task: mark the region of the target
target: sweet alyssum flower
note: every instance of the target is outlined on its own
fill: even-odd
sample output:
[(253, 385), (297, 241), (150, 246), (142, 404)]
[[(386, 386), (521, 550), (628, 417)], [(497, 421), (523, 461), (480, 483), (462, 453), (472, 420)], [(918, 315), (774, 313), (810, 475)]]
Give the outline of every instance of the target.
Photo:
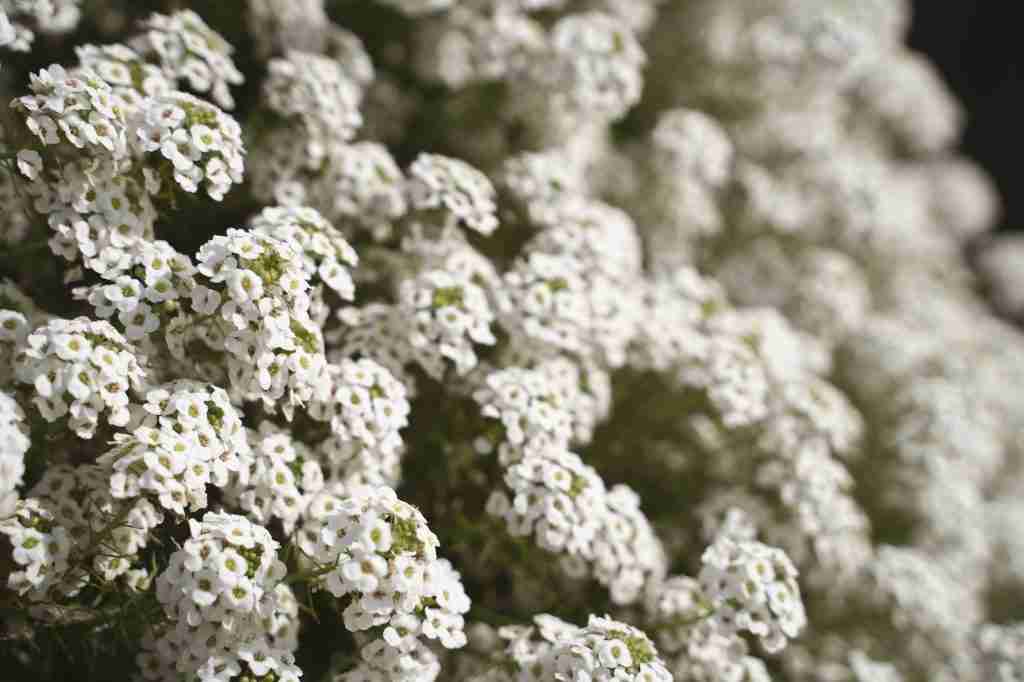
[(806, 2), (799, 0), (416, 0), (199, 2), (150, 16), (129, 2), (0, 0), (0, 50), (27, 52), (3, 60), (3, 91), (12, 105), (0, 128), (0, 632), (5, 679), (132, 678), (163, 681), (554, 682), (705, 680), (811, 682), (984, 681), (1018, 676), (1024, 575), (1022, 332), (986, 305), (1015, 316), (1015, 242), (984, 237), (997, 214), (996, 193), (980, 168), (955, 153), (963, 113), (925, 58), (906, 47), (909, 0)]

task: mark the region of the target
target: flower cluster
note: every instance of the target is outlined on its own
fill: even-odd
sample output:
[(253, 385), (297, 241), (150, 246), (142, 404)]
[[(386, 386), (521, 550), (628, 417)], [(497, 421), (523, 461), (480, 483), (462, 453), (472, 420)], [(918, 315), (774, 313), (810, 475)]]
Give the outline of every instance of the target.
[(287, 615), (290, 605), (286, 586), (280, 585), (286, 569), (276, 556), (278, 544), (265, 529), (235, 515), (209, 512), (199, 521), (189, 520), (190, 537), (171, 557), (168, 566), (156, 581), (157, 597), (170, 622), (139, 658), (145, 679), (164, 679), (175, 674), (197, 676), (201, 679), (228, 679), (275, 674), (275, 679), (297, 681), (301, 674), (289, 649), (281, 647), (264, 625), (264, 619), (274, 620)]
[(195, 282), (194, 278), (196, 270), (190, 259), (174, 250), (166, 241), (144, 242), (133, 250), (131, 256), (111, 266), (105, 274), (108, 283), (79, 288), (74, 292), (76, 297), (86, 300), (93, 308), (97, 317), (116, 321), (128, 339), (145, 347), (148, 339), (162, 329), (166, 331), (172, 319), (188, 304)]
[(178, 380), (147, 392), (130, 433), (115, 433), (113, 448), (101, 456), (99, 461), (109, 464), (112, 469), (109, 485), (113, 497), (130, 499), (142, 496), (153, 496), (162, 507), (179, 515), (185, 515), (186, 509), (197, 510), (207, 507), (207, 485), (225, 488), (232, 476), (244, 475), (251, 455), (240, 417), (224, 389), (190, 380)]
[(497, 444), (499, 457), (504, 465), (534, 454), (542, 454), (548, 450), (568, 446), (573, 434), (572, 414), (560, 404), (558, 386), (538, 370), (511, 367), (486, 374), (487, 375), (473, 395), (483, 417), (501, 422), (499, 433), (483, 433), (475, 445), (480, 452), (491, 452)]
[(489, 236), (499, 226), (496, 214), (495, 191), (489, 179), (471, 166), (457, 159), (433, 154), (421, 154), (409, 168), (409, 204), (412, 209), (423, 212), (440, 211), (444, 225), (463, 225), (473, 231)]
[(0, 49), (7, 49), (20, 52), (29, 52), (36, 37), (36, 31), (48, 35), (59, 35), (72, 32), (81, 18), (81, 0), (8, 0), (0, 9)]
[[(356, 293), (351, 271), (358, 263), (358, 255), (342, 234), (315, 209), (307, 207), (272, 207), (263, 210), (249, 222), (252, 231), (283, 241), (291, 247), (293, 251), (301, 256), (306, 277), (312, 282), (322, 283), (344, 301), (351, 301)], [(325, 320), (323, 314), (317, 315), (312, 315), (322, 326)]]
[(24, 457), (30, 445), (23, 422), (25, 418), (24, 412), (13, 398), (6, 393), (0, 392), (0, 518), (4, 518), (12, 514), (18, 497), (18, 489), (22, 483), (25, 470)]
[(154, 164), (155, 172), (162, 178), (171, 179), (186, 192), (194, 193), (202, 186), (209, 197), (217, 201), (222, 200), (232, 185), (242, 182), (244, 148), (239, 124), (214, 105), (186, 93), (172, 93), (147, 100), (147, 105), (139, 114), (139, 120), (135, 132), (140, 150), (157, 158)]
[(152, 532), (164, 519), (163, 513), (147, 499), (120, 501), (108, 490), (110, 474), (106, 467), (98, 466), (69, 467), (57, 466), (49, 469), (29, 493), (32, 499), (38, 500), (54, 514), (54, 521), (67, 530), (73, 541), (71, 555), (75, 563), (75, 570), (64, 576), (61, 590), (77, 589), (89, 580), (109, 582), (121, 577), (132, 590), (146, 590), (152, 577), (142, 552), (151, 540)]
[(61, 465), (50, 468), (0, 527), (14, 548), (12, 558), (18, 569), (8, 576), (8, 587), (40, 604), (40, 617), (58, 622), (74, 619), (75, 609), (53, 602), (74, 597), (87, 587), (110, 588), (113, 581), (120, 579), (128, 590), (141, 591), (148, 589), (152, 576), (141, 553), (150, 542), (152, 532), (163, 520), (163, 514), (147, 500), (123, 502), (112, 497), (108, 489), (108, 471), (102, 466), (73, 467)]
[(386, 147), (371, 141), (329, 145), (315, 165), (311, 166), (305, 150), (294, 145), (291, 127), (268, 134), (268, 141), (255, 149), (250, 165), (255, 193), (262, 198), (275, 201), (283, 206), (311, 206), (348, 233), (367, 232), (381, 241), (391, 237), (394, 230), (392, 223), (406, 213), (407, 204), (405, 176)]
[(572, 424), (572, 443), (587, 445), (592, 441), (596, 427), (610, 415), (612, 404), (611, 374), (598, 363), (578, 362), (564, 356), (557, 356), (535, 364), (534, 369), (544, 375), (545, 379), (551, 383), (555, 396), (551, 404), (569, 412)]
[(338, 63), (324, 56), (292, 51), (285, 58), (272, 60), (269, 64), (269, 75), (265, 83), (264, 92), (269, 110), (283, 119), (297, 118), (306, 147), (307, 162), (312, 168), (321, 164), (329, 146), (350, 141), (362, 123), (359, 105), (362, 93), (358, 84), (350, 79)]
[(614, 603), (632, 603), (639, 599), (646, 585), (663, 577), (667, 572), (667, 558), (663, 547), (649, 521), (640, 508), (640, 497), (626, 485), (618, 484), (609, 489), (604, 500), (605, 509), (599, 530), (594, 542), (594, 575), (599, 582), (609, 586), (610, 596)]
[(534, 207), (532, 221), (541, 231), (524, 248), (525, 258), (506, 274), (507, 299), (505, 308), (510, 327), (525, 338), (523, 342), (543, 348), (552, 347), (586, 356), (594, 356), (610, 367), (617, 368), (625, 364), (627, 348), (637, 332), (637, 315), (641, 308), (639, 278), (642, 251), (635, 226), (627, 214), (604, 204), (575, 197)]
[(0, 380), (7, 386), (13, 377), (13, 359), (18, 349), (22, 347), (31, 331), (46, 322), (49, 316), (35, 306), (33, 301), (27, 296), (10, 280), (0, 280)]
[(459, 648), (465, 645), (464, 615), (469, 609), (469, 600), (463, 589), (459, 575), (446, 560), (437, 558), (438, 539), (429, 529), (421, 513), (414, 507), (399, 500), (392, 489), (385, 487), (355, 488), (322, 522), (319, 542), (314, 555), (315, 563), (331, 568), (323, 579), (324, 588), (339, 599), (351, 595), (343, 612), (345, 626), (349, 631), (358, 633), (371, 630), (377, 635), (362, 647), (362, 658), (369, 667), (387, 671), (396, 668), (406, 677), (418, 666), (416, 659), (423, 640), (436, 640), (446, 648)]
[[(20, 119), (5, 135), (17, 151), (18, 184), (25, 184), (19, 194), (32, 199), (24, 210), (44, 216), (52, 231), (51, 250), (71, 261), (76, 261), (101, 274), (122, 262), (137, 247), (153, 239), (159, 204), (174, 203), (174, 188), (193, 194), (202, 184), (209, 196), (219, 201), (233, 184), (241, 183), (243, 168), (240, 124), (212, 104), (176, 90), (177, 79), (186, 77), (197, 91), (209, 90), (210, 70), (230, 72), (233, 83), (242, 77), (222, 52), (227, 44), (192, 12), (185, 11), (171, 17), (152, 16), (146, 32), (126, 44), (86, 45), (75, 50), (80, 64), (68, 70), (56, 64), (31, 75), (31, 94), (18, 98), (13, 106)], [(222, 103), (231, 99), (223, 82), (213, 87)]]
[[(150, 191), (158, 188), (147, 180), (123, 172), (117, 166), (101, 165), (95, 168), (88, 162), (70, 162), (52, 171), (48, 170), (27, 188), (28, 195), (32, 197), (35, 210), (46, 214), (48, 224), (54, 233), (49, 242), (50, 250), (71, 262), (80, 260), (90, 269), (104, 274), (112, 263), (122, 262), (131, 248), (153, 239), (157, 212)], [(156, 177), (150, 174), (149, 179), (156, 183)]]
[(796, 581), (797, 571), (784, 552), (756, 542), (736, 542), (726, 536), (719, 539), (705, 551), (702, 557), (702, 567), (698, 577), (701, 588), (714, 612), (713, 618), (716, 628), (730, 634), (739, 631), (747, 631), (759, 638), (767, 652), (779, 651), (806, 626), (806, 616)]
[(171, 15), (152, 14), (142, 25), (143, 30), (129, 45), (140, 54), (156, 62), (170, 81), (185, 81), (191, 90), (201, 93), (209, 92), (217, 104), (228, 109), (233, 108), (234, 102), (229, 86), (242, 84), (244, 78), (231, 59), (232, 47), (226, 40), (206, 24), (199, 15), (190, 10), (183, 10)]
[(621, 117), (639, 99), (643, 84), (642, 69), (646, 61), (644, 52), (630, 28), (611, 15), (596, 11), (563, 16), (552, 28), (543, 48), (532, 51), (521, 78), (512, 81), (515, 91), (510, 104), (520, 116), (546, 137), (570, 131), (578, 125), (593, 123), (606, 124)]
[(343, 326), (325, 334), (332, 346), (328, 358), (335, 363), (348, 359), (368, 359), (380, 365), (403, 383), (410, 396), (416, 392), (414, 380), (406, 369), (414, 360), (413, 350), (406, 336), (405, 322), (396, 306), (382, 303), (372, 303), (359, 308), (351, 307), (338, 310), (337, 317)]
[(674, 372), (685, 384), (696, 365), (699, 369), (701, 356), (710, 346), (708, 324), (713, 316), (727, 308), (726, 297), (719, 283), (701, 275), (691, 266), (668, 271), (647, 282), (642, 297), (642, 311), (636, 337), (630, 351), (629, 365), (641, 370), (652, 370), (659, 373)]
[(93, 72), (106, 83), (127, 107), (139, 106), (144, 98), (167, 94), (174, 90), (175, 83), (157, 66), (145, 61), (141, 55), (125, 45), (119, 44), (109, 45), (82, 45), (75, 50), (79, 63), (83, 69)]
[(608, 586), (612, 600), (620, 605), (637, 600), (648, 581), (663, 576), (667, 569), (664, 550), (639, 506), (639, 497), (627, 487), (620, 485), (608, 490), (599, 476), (574, 453), (549, 449), (541, 454), (529, 455), (506, 468), (504, 478), (506, 489), (493, 492), (487, 502), (487, 513), (503, 519), (508, 531), (513, 537), (532, 536), (538, 547), (557, 556), (562, 569), (570, 576), (580, 577), (592, 574), (599, 583)]
[(589, 343), (596, 343), (597, 339), (589, 335), (591, 320), (587, 284), (583, 276), (583, 265), (575, 257), (534, 251), (519, 261), (505, 274), (503, 284), (502, 320), (505, 326), (524, 339), (521, 343), (550, 347), (567, 352), (582, 354), (587, 353)]
[(626, 285), (640, 274), (643, 252), (636, 226), (629, 214), (608, 204), (571, 195), (563, 200), (534, 200), (530, 216), (530, 223), (541, 231), (532, 243), (532, 248), (544, 253), (573, 255), (582, 262), (588, 273), (600, 274)]
[(613, 680), (641, 680), (645, 682), (666, 682), (672, 678), (649, 638), (641, 631), (634, 627), (607, 617), (590, 616), (587, 625), (556, 647), (554, 655), (555, 679), (588, 677), (596, 681)]
[(312, 497), (324, 487), (324, 474), (315, 453), (308, 446), (291, 438), (289, 432), (269, 422), (262, 422), (257, 430), (251, 430), (247, 437), (253, 451), (245, 470), (238, 475), (234, 493), (237, 497), (239, 507), (245, 511), (253, 521), (265, 526), (273, 519), (279, 519), (286, 534), (290, 535), (305, 511)]
[(30, 405), (47, 423), (65, 419), (70, 429), (81, 438), (92, 438), (100, 424), (101, 416), (110, 426), (126, 426), (130, 418), (128, 406), (132, 394), (143, 389), (146, 374), (132, 345), (107, 322), (78, 318), (71, 320), (55, 319), (36, 329), (26, 338), (25, 345), (13, 359), (16, 380), (31, 394)]
[(528, 456), (506, 468), (505, 482), (509, 493), (499, 490), (492, 493), (487, 504), (487, 513), (503, 519), (511, 536), (534, 536), (539, 548), (564, 556), (561, 561), (566, 571), (572, 574), (586, 573), (586, 563), (594, 557), (594, 541), (601, 523), (601, 507), (605, 493), (604, 484), (593, 469), (584, 464), (575, 453), (547, 451), (544, 455)]
[(316, 450), (324, 477), (331, 486), (346, 490), (354, 486), (397, 486), (402, 477), (402, 461), (405, 450), (404, 444), (394, 448), (382, 448), (357, 439), (351, 439), (333, 434), (316, 446)]
[(405, 388), (386, 368), (371, 360), (344, 360), (337, 364), (328, 365), (327, 371), (331, 380), (327, 393), (319, 394), (309, 407), (310, 414), (316, 419), (329, 423), (333, 434), (343, 441), (354, 441), (389, 455), (401, 447), (402, 439), (399, 430), (406, 426), (410, 409)]
[(476, 366), (477, 360), (472, 344), (493, 345), (496, 341), (490, 327), (493, 317), (485, 291), (469, 278), (442, 270), (430, 270), (402, 282), (399, 295), (400, 313), (407, 318), (413, 331), (409, 340), (418, 362), (428, 373), (438, 379), (443, 375), (445, 358), (453, 362), (458, 373), (464, 374)]
[(570, 679), (615, 680), (633, 680), (649, 682), (667, 682), (672, 676), (649, 637), (636, 627), (610, 618), (590, 615), (585, 626), (577, 626), (547, 614), (534, 615), (534, 626), (505, 626), (498, 629), (496, 638), (507, 642), (505, 649), (491, 652), (492, 663), (470, 678), (476, 682), (504, 682), (508, 680), (523, 679), (537, 682)]
[(29, 498), (17, 502), (12, 514), (0, 520), (0, 530), (12, 547), (11, 558), (15, 567), (6, 577), (7, 588), (21, 595), (33, 592), (44, 595), (61, 580), (69, 565), (68, 559), (71, 549), (71, 541), (67, 529), (55, 523), (55, 515), (37, 499)]
[(282, 410), (289, 418), (296, 405), (309, 401), (320, 388), (325, 370), (322, 334), (310, 316), (309, 284), (302, 256), (284, 241), (253, 231), (230, 229), (226, 235), (215, 237), (201, 247), (197, 256), (198, 283), (192, 292), (192, 309), (200, 318), (197, 326), (215, 328), (202, 332), (209, 345), (227, 354), (227, 370), (233, 391), (247, 400), (260, 400), (270, 407), (283, 398)]
[(427, 21), (417, 34), (415, 61), (416, 72), (425, 80), (439, 81), (455, 91), (471, 85), (498, 81), (512, 72), (524, 69), (531, 53), (543, 49), (545, 37), (541, 25), (532, 18), (520, 13), (498, 9), (456, 6), (440, 20)]
[[(110, 85), (89, 69), (81, 69), (75, 74), (69, 74), (61, 66), (52, 66), (33, 75), (31, 87), (33, 94), (18, 98), (13, 104), (16, 111), (23, 114), (26, 127), (42, 146), (51, 147), (66, 144), (76, 149), (87, 149), (92, 153), (118, 158), (126, 154), (127, 141), (125, 131), (124, 112), (119, 109)], [(26, 149), (19, 152), (19, 166), (26, 176), (33, 180), (42, 168), (42, 159), (38, 152)]]
[(255, 0), (248, 4), (246, 16), (250, 34), (257, 43), (258, 52), (264, 57), (274, 52), (289, 49), (303, 50), (313, 52), (322, 50), (331, 24), (321, 0)]

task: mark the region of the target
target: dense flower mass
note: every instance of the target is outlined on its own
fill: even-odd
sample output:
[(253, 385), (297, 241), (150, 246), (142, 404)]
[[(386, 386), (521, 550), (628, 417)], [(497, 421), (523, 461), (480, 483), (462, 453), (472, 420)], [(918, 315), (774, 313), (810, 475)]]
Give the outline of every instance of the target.
[(5, 681), (316, 682), (1004, 682), (1024, 676), (1024, 336), (1024, 250), (1016, 237), (988, 237), (999, 203), (986, 174), (955, 152), (965, 115), (928, 60), (905, 47), (910, 0), (249, 0), (243, 3), (140, 0), (0, 0), (0, 441), (0, 675)]
[(140, 150), (154, 159), (154, 169), (163, 177), (171, 176), (176, 184), (186, 192), (195, 193), (201, 186), (213, 200), (222, 200), (232, 184), (241, 182), (243, 167), (243, 146), (240, 127), (237, 122), (215, 106), (186, 93), (173, 93), (152, 100), (141, 114), (139, 124), (135, 131)]
[(28, 398), (28, 405), (46, 422), (66, 421), (69, 429), (81, 438), (90, 439), (95, 434), (101, 415), (111, 426), (125, 427), (131, 418), (128, 409), (131, 393), (141, 390), (145, 378), (145, 371), (133, 346), (108, 323), (81, 318), (71, 320), (56, 319), (36, 329), (26, 337), (24, 346), (14, 357), (13, 366), (16, 379)]
[(0, 456), (0, 516), (7, 517), (13, 512), (18, 490), (23, 480), (25, 469), (24, 457), (30, 446), (30, 442), (24, 424), (25, 414), (15, 400), (5, 393), (0, 393)]
[(178, 380), (147, 392), (130, 432), (115, 434), (114, 448), (101, 456), (98, 461), (111, 465), (110, 489), (114, 497), (129, 499), (145, 495), (154, 496), (165, 509), (184, 515), (187, 507), (194, 511), (207, 507), (207, 484), (225, 488), (232, 476), (242, 475), (251, 455), (241, 421), (226, 392), (220, 388), (189, 380)]
[[(163, 679), (176, 673), (206, 679), (254, 676), (275, 675), (272, 679), (297, 680), (301, 672), (294, 666), (292, 653), (277, 641), (278, 619), (289, 614), (288, 586), (282, 582), (286, 568), (276, 555), (277, 545), (267, 530), (235, 515), (209, 512), (200, 521), (189, 520), (190, 537), (181, 548), (171, 555), (166, 570), (157, 578), (156, 595), (168, 619), (168, 623), (139, 659), (145, 678)], [(225, 669), (231, 672), (230, 677), (223, 674)]]

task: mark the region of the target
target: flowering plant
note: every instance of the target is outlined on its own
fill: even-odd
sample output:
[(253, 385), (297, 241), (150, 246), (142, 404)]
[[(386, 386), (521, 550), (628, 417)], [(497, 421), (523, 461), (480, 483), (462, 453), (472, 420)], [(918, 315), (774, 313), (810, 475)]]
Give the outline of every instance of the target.
[(242, 4), (107, 0), (0, 0), (0, 189), (0, 676), (5, 680), (151, 680), (159, 682), (755, 682), (986, 682), (1024, 679), (1024, 337), (985, 306), (966, 256), (974, 253), (1000, 311), (1021, 315), (1021, 246), (984, 238), (998, 207), (986, 176), (954, 151), (963, 113), (927, 61), (907, 48), (908, 0), (248, 0)]

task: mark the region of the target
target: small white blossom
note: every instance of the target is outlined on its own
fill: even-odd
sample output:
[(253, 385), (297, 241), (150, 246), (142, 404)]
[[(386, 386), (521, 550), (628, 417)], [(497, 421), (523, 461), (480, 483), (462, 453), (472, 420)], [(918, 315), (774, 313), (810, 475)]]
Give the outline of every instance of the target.
[(311, 281), (321, 282), (336, 293), (343, 301), (351, 301), (356, 293), (351, 271), (358, 263), (358, 256), (346, 239), (315, 209), (307, 207), (272, 207), (265, 209), (250, 221), (252, 230), (287, 243), (296, 253), (301, 255), (306, 276)]
[(541, 371), (514, 367), (488, 373), (473, 395), (483, 417), (497, 421), (498, 431), (482, 434), (475, 445), (478, 451), (489, 453), (497, 446), (501, 463), (507, 464), (533, 454), (540, 454), (551, 448), (557, 449), (567, 447), (573, 435), (572, 415), (560, 401), (560, 386)]
[(179, 673), (212, 680), (208, 671), (230, 665), (237, 674), (247, 669), (253, 674), (260, 675), (273, 671), (283, 680), (297, 680), (301, 672), (294, 665), (293, 644), (288, 637), (274, 637), (287, 627), (288, 614), (295, 615), (294, 598), (281, 582), (287, 569), (277, 557), (278, 544), (267, 530), (235, 515), (209, 512), (199, 521), (189, 520), (190, 537), (172, 554), (167, 568), (156, 578), (156, 594), (170, 623), (141, 655), (144, 669), (171, 668)]
[(229, 86), (242, 84), (244, 78), (231, 59), (233, 48), (224, 38), (210, 28), (197, 13), (190, 10), (182, 10), (171, 15), (152, 14), (143, 24), (144, 31), (130, 42), (130, 46), (141, 54), (156, 61), (168, 79), (184, 83), (193, 91), (203, 93), (210, 92), (215, 102), (222, 107), (229, 109), (235, 105)]
[[(70, 74), (57, 64), (31, 75), (31, 94), (16, 99), (12, 104), (13, 108), (25, 117), (25, 127), (46, 148), (65, 143), (78, 150), (87, 150), (89, 154), (114, 160), (124, 158), (128, 150), (127, 127), (123, 111), (119, 107), (110, 85), (92, 70), (81, 68)], [(23, 172), (28, 178), (36, 175), (39, 171)]]
[(446, 648), (459, 648), (466, 644), (463, 615), (469, 610), (470, 602), (462, 586), (459, 575), (446, 560), (437, 558), (438, 541), (417, 509), (399, 500), (392, 489), (384, 487), (354, 488), (323, 521), (314, 558), (318, 565), (333, 566), (323, 579), (323, 587), (337, 598), (352, 595), (343, 613), (345, 627), (353, 633), (382, 627), (381, 640), (374, 640), (363, 648), (363, 659), (389, 658), (414, 654), (422, 639), (436, 640)]
[(0, 519), (10, 516), (18, 499), (18, 490), (22, 483), (25, 470), (24, 457), (31, 444), (24, 424), (25, 414), (15, 400), (5, 392), (0, 392)]
[(216, 201), (221, 201), (232, 185), (241, 183), (244, 169), (244, 148), (240, 126), (236, 120), (210, 103), (182, 92), (175, 92), (145, 100), (144, 107), (139, 113), (133, 142), (159, 172), (165, 172), (173, 177), (176, 184), (185, 192), (196, 193), (201, 185), (208, 196)]
[(329, 145), (316, 165), (311, 167), (303, 146), (294, 144), (294, 133), (287, 127), (270, 133), (255, 147), (249, 161), (254, 193), (265, 200), (285, 206), (310, 206), (320, 211), (322, 215), (348, 234), (366, 231), (375, 239), (383, 241), (393, 237), (394, 222), (406, 212), (407, 202), (404, 176), (388, 149), (374, 142)]
[(278, 407), (290, 419), (296, 406), (306, 402), (324, 389), (326, 362), (323, 354), (324, 344), (320, 329), (310, 317), (310, 285), (302, 256), (285, 242), (256, 231), (229, 229), (226, 235), (215, 237), (201, 247), (197, 257), (198, 285), (193, 292), (193, 309), (209, 318), (201, 323), (214, 327), (218, 333), (207, 337), (217, 342), (207, 344), (227, 354), (228, 374), (233, 392), (245, 400), (260, 400), (268, 407)]
[(586, 12), (565, 15), (552, 26), (545, 49), (532, 51), (523, 78), (512, 81), (514, 92), (511, 99), (511, 106), (545, 135), (552, 136), (571, 131), (583, 123), (591, 121), (606, 123), (620, 118), (639, 100), (643, 84), (642, 69), (646, 61), (645, 55), (631, 29), (617, 18), (601, 12)]
[(77, 318), (73, 320), (56, 319), (33, 331), (14, 360), (15, 374), (19, 383), (32, 387), (31, 404), (47, 423), (62, 420), (81, 438), (92, 438), (100, 424), (100, 417), (110, 426), (126, 426), (130, 418), (128, 407), (132, 395), (143, 388), (145, 372), (134, 347), (107, 322)]
[(354, 441), (390, 455), (402, 446), (402, 440), (399, 431), (407, 425), (410, 408), (405, 387), (386, 368), (369, 359), (354, 360), (344, 359), (338, 364), (329, 364), (326, 371), (330, 379), (325, 392), (319, 393), (309, 407), (310, 414), (317, 420), (328, 422), (334, 435), (343, 441)]
[(240, 417), (223, 389), (191, 380), (178, 380), (147, 392), (130, 432), (115, 434), (115, 446), (99, 459), (113, 468), (109, 484), (114, 498), (153, 497), (164, 508), (179, 515), (207, 507), (207, 484), (226, 489), (232, 476), (246, 476), (251, 455)]
[(348, 142), (355, 134), (362, 122), (359, 105), (362, 93), (359, 85), (348, 77), (338, 63), (326, 57), (291, 50), (284, 58), (271, 60), (268, 67), (269, 75), (263, 86), (267, 105), (274, 113), (286, 119), (295, 118), (300, 124), (294, 128), (303, 135), (309, 165), (314, 168), (321, 163), (327, 149), (334, 144)]
[(402, 282), (399, 292), (400, 310), (410, 328), (410, 343), (414, 356), (422, 367), (436, 379), (440, 379), (445, 369), (444, 359), (451, 361), (459, 374), (465, 374), (478, 364), (473, 344), (493, 345), (496, 341), (490, 326), (494, 316), (484, 290), (469, 277), (444, 270), (429, 270)]
[(757, 542), (736, 542), (727, 537), (722, 537), (709, 547), (702, 556), (702, 567), (698, 577), (701, 588), (712, 610), (714, 626), (724, 633), (747, 631), (759, 639), (768, 652), (779, 651), (806, 626), (806, 616), (796, 580), (797, 571), (785, 553)]
[(258, 430), (249, 430), (248, 439), (252, 447), (252, 456), (247, 471), (240, 475), (232, 493), (241, 508), (245, 510), (254, 521), (267, 526), (272, 519), (279, 519), (286, 534), (290, 535), (314, 495), (324, 487), (324, 474), (315, 453), (307, 446), (291, 437), (288, 431), (277, 427), (270, 422), (262, 422)]
[(30, 498), (17, 501), (13, 514), (0, 521), (0, 531), (12, 548), (11, 557), (16, 568), (7, 575), (6, 588), (22, 595), (32, 592), (42, 595), (61, 579), (68, 568), (68, 559), (72, 544), (67, 529), (56, 523), (53, 515), (40, 500)]
[(578, 679), (584, 674), (597, 682), (608, 680), (636, 680), (644, 682), (668, 682), (672, 677), (650, 639), (637, 628), (610, 618), (591, 615), (586, 626), (572, 637), (557, 645), (554, 653), (555, 679), (567, 678)]
[(489, 236), (498, 228), (494, 187), (486, 176), (465, 162), (453, 158), (431, 154), (421, 154), (409, 168), (409, 204), (416, 211), (440, 210), (445, 225), (463, 225), (469, 229)]
[[(148, 581), (148, 567), (142, 553), (164, 516), (147, 500), (124, 502), (113, 499), (107, 488), (108, 471), (101, 466), (89, 465), (72, 468), (66, 465), (51, 466), (23, 500), (19, 501), (12, 516), (0, 523), (0, 532), (6, 533), (15, 549), (13, 559), (23, 569), (9, 574), (8, 585), (34, 601), (48, 603), (57, 595), (72, 598), (88, 585), (110, 589), (119, 578), (128, 590)], [(58, 622), (64, 617), (58, 607), (47, 616)]]
[(176, 89), (173, 81), (158, 67), (145, 61), (143, 57), (127, 46), (119, 44), (103, 45), (84, 45), (76, 48), (75, 52), (81, 66), (96, 73), (122, 100), (122, 104), (127, 108), (133, 108), (138, 106), (142, 97), (167, 94)]

